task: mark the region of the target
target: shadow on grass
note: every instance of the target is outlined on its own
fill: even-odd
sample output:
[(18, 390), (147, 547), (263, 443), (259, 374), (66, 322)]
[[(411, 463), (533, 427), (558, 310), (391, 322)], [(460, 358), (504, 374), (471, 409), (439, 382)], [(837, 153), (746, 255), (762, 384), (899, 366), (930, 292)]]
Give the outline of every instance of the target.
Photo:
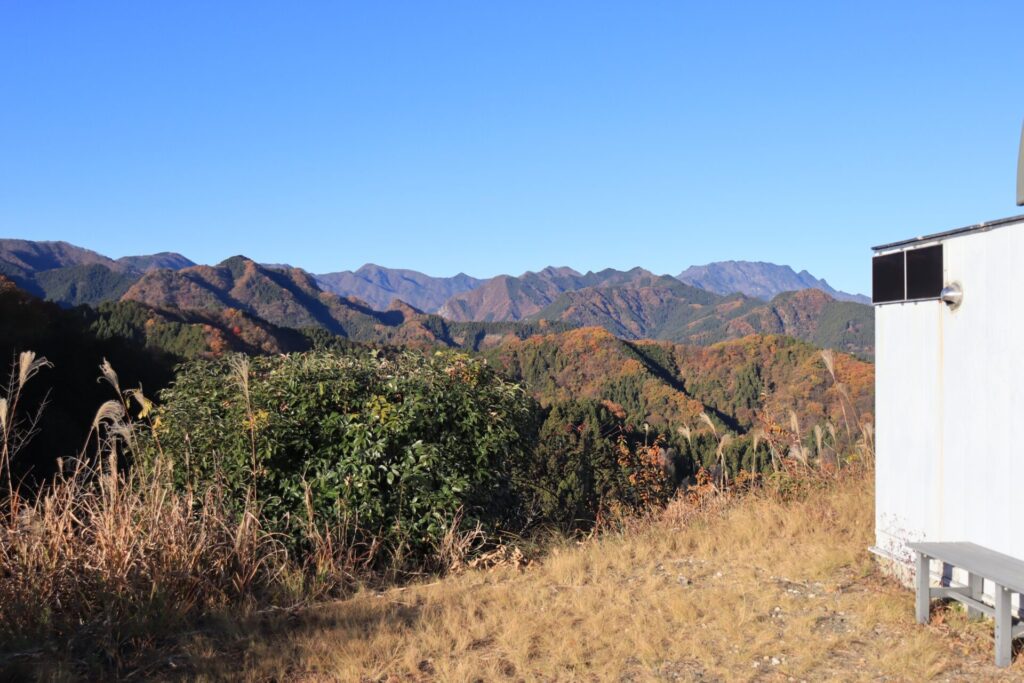
[(268, 610), (246, 615), (219, 614), (202, 618), (191, 629), (172, 633), (161, 633), (155, 629), (123, 639), (118, 652), (105, 651), (101, 648), (89, 652), (53, 645), (13, 652), (0, 650), (0, 683), (40, 680), (52, 681), (103, 680), (224, 680), (244, 676), (240, 663), (252, 656), (275, 656), (278, 661), (267, 668), (278, 668), (288, 678), (314, 672), (295, 671), (297, 648), (285, 646), (290, 640), (306, 640), (317, 633), (327, 631), (365, 635), (382, 628), (413, 628), (421, 617), (422, 605), (400, 603), (384, 597), (364, 596), (333, 603), (321, 603), (299, 608)]

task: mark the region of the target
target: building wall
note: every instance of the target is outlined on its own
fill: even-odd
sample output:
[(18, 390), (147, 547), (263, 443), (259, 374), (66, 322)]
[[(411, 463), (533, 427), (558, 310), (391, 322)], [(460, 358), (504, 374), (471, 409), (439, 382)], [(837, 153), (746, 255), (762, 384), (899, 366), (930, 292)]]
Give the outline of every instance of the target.
[(876, 342), (876, 546), (901, 561), (909, 563), (912, 559), (904, 543), (935, 537), (940, 531), (936, 523), (941, 518), (940, 493), (944, 471), (941, 428), (943, 407), (940, 399), (942, 314), (941, 302), (922, 302), (879, 306), (875, 308)]
[(900, 561), (910, 562), (906, 541), (971, 541), (1024, 560), (1024, 527), (1022, 512), (1024, 481), (1024, 301), (1020, 298), (1024, 281), (1024, 222), (944, 240), (945, 283), (959, 282), (965, 294), (960, 308), (951, 310), (939, 300), (876, 306), (876, 547)]

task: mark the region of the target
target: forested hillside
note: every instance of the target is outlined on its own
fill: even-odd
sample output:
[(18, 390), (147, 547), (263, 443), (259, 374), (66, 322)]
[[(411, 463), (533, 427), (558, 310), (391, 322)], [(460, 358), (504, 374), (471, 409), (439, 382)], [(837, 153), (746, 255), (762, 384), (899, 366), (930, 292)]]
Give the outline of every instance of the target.
[[(301, 275), (270, 271), (239, 258), (216, 269), (200, 268), (178, 272), (155, 271), (142, 280), (136, 294), (160, 305), (130, 299), (66, 311), (21, 292), (9, 282), (5, 283), (4, 318), (12, 321), (0, 350), (8, 357), (21, 350), (37, 350), (59, 363), (54, 376), (65, 377), (65, 357), (73, 357), (80, 368), (71, 385), (87, 383), (103, 357), (131, 371), (141, 363), (150, 367), (145, 384), (154, 391), (164, 386), (173, 364), (190, 359), (220, 357), (227, 353), (280, 354), (320, 348), (342, 350), (357, 342), (390, 348), (451, 348), (480, 351), (509, 378), (522, 382), (551, 414), (600, 426), (599, 432), (629, 434), (648, 424), (678, 454), (678, 472), (691, 473), (697, 465), (711, 463), (717, 447), (709, 432), (686, 438), (681, 430), (700, 430), (704, 413), (720, 428), (742, 436), (766, 420), (788, 423), (791, 410), (801, 425), (850, 422), (829, 371), (814, 346), (783, 336), (754, 335), (709, 346), (625, 340), (601, 328), (571, 329), (558, 322), (454, 323), (401, 305), (382, 315), (313, 288)], [(849, 356), (837, 353), (834, 370), (846, 382), (850, 410), (870, 415), (872, 367)], [(333, 315), (326, 324), (298, 329), (268, 322), (255, 311), (297, 324), (320, 323), (319, 313)], [(738, 466), (752, 453), (750, 441), (733, 443)], [(82, 424), (90, 409), (83, 406), (75, 424)], [(65, 441), (59, 452), (67, 455), (73, 447)], [(713, 295), (693, 289), (697, 299)]]
[(151, 255), (125, 257), (115, 260), (92, 251), (63, 242), (41, 242), (13, 239), (0, 239), (0, 275), (5, 275), (25, 291), (67, 307), (83, 304), (94, 305), (120, 298), (143, 273), (154, 268), (179, 268), (195, 264), (179, 254), (167, 252)]
[(667, 276), (642, 278), (628, 285), (587, 288), (561, 294), (552, 304), (531, 316), (533, 320), (547, 319), (585, 326), (600, 326), (625, 339), (655, 339), (703, 345), (753, 334), (785, 334), (825, 348), (831, 348), (866, 357), (872, 356), (874, 343), (873, 310), (868, 306), (850, 302), (838, 302), (820, 290), (808, 289), (779, 295), (767, 303), (739, 294), (722, 296), (681, 283)]
[[(790, 409), (804, 425), (828, 421), (841, 424), (850, 405), (837, 388), (817, 347), (787, 337), (754, 335), (705, 347), (652, 341), (630, 342), (617, 338), (601, 328), (584, 328), (559, 334), (543, 335), (509, 343), (487, 352), (486, 356), (529, 387), (543, 404), (549, 405), (576, 398), (587, 398), (605, 402), (610, 408), (638, 424), (645, 422), (663, 431), (698, 424), (702, 412), (708, 411), (727, 428), (746, 432), (756, 423), (758, 412), (788, 420)], [(858, 413), (869, 417), (873, 409), (873, 365), (844, 354), (835, 354), (835, 371), (846, 385), (845, 391)]]

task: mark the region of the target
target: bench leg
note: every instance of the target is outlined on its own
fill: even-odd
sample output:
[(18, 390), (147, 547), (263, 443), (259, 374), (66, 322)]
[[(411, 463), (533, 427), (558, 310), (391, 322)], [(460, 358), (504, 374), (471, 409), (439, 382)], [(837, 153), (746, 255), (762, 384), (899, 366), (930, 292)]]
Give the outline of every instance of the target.
[(1011, 592), (996, 583), (995, 588), (995, 663), (997, 667), (1006, 667), (1010, 665), (1012, 656), (1012, 626), (1011, 603)]
[(918, 623), (923, 624), (927, 624), (929, 620), (930, 592), (930, 558), (925, 554), (918, 552), (916, 559), (916, 574), (915, 581), (916, 589), (915, 594), (916, 618)]
[[(982, 601), (984, 596), (983, 591), (983, 583), (984, 579), (981, 575), (970, 573), (968, 576), (968, 596), (978, 601)], [(969, 606), (967, 610), (969, 620), (976, 620), (982, 618), (984, 613), (977, 609)]]

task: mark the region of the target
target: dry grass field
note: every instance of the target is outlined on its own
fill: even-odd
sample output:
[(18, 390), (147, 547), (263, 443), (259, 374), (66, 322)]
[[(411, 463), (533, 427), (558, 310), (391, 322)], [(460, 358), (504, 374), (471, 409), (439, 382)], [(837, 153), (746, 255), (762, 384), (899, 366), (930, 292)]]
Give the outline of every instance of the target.
[[(991, 624), (968, 622), (959, 608), (935, 606), (931, 626), (915, 625), (911, 593), (880, 573), (867, 553), (873, 521), (870, 473), (826, 484), (789, 502), (758, 493), (700, 510), (678, 502), (657, 518), (586, 542), (554, 546), (526, 567), (505, 566), (466, 572), (437, 581), (381, 592), (366, 591), (340, 602), (235, 619), (224, 618), (175, 639), (128, 674), (129, 678), (304, 681), (643, 681), (991, 680), (1024, 679), (1024, 657), (1002, 672), (992, 666)], [(45, 674), (60, 677), (60, 664)]]

